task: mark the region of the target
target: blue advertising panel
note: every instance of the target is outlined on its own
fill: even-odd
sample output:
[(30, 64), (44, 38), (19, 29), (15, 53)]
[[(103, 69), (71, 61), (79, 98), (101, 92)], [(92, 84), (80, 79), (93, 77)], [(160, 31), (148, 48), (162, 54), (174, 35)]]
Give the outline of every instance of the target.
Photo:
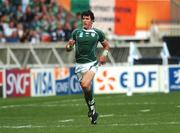
[(77, 76), (75, 74), (75, 68), (73, 67), (71, 68), (54, 68), (56, 69), (55, 72), (56, 88), (56, 94), (58, 95), (73, 94), (77, 94), (82, 93), (82, 91), (80, 87), (80, 85), (77, 79)]
[(169, 67), (169, 87), (170, 91), (180, 91), (180, 67)]
[(68, 68), (55, 68), (54, 70), (55, 74), (54, 72), (55, 76), (55, 83), (56, 95), (62, 95), (71, 93), (69, 91), (69, 83), (70, 73), (70, 69)]
[(81, 90), (80, 84), (75, 73), (75, 68), (73, 67), (71, 68), (70, 69), (70, 76), (69, 80), (70, 90), (71, 94), (77, 94), (82, 93), (82, 88)]

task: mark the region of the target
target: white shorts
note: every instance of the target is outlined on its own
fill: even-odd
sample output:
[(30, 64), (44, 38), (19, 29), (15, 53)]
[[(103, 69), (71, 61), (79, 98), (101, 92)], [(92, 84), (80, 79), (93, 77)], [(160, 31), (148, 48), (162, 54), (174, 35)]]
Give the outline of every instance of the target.
[(76, 63), (75, 72), (77, 76), (79, 81), (83, 80), (82, 79), (83, 74), (88, 71), (89, 71), (89, 70), (94, 72), (95, 74), (97, 72), (98, 68), (98, 61), (92, 61), (94, 62), (86, 63), (82, 64)]

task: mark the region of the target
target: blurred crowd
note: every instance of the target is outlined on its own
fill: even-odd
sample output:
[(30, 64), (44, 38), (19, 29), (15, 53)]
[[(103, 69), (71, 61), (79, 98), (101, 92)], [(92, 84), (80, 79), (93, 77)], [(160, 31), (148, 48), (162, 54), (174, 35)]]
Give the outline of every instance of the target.
[(16, 43), (21, 42), (23, 43), (28, 42), (34, 44), (41, 42), (48, 42), (67, 41), (70, 37), (70, 35), (72, 31), (73, 30), (79, 26), (81, 26), (80, 13), (74, 14), (70, 12), (65, 10), (62, 6), (57, 4), (56, 0), (0, 0), (0, 43)]

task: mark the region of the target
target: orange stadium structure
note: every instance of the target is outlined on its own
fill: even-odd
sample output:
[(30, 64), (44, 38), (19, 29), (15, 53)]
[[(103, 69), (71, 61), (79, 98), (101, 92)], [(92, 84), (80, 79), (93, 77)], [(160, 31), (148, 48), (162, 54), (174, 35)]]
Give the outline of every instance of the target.
[[(105, 3), (104, 0), (84, 0), (95, 13), (97, 17), (103, 17), (104, 20), (108, 20), (110, 21), (112, 16), (114, 18), (114, 22), (112, 21), (110, 22), (115, 24), (110, 24), (109, 28), (105, 23), (107, 22), (97, 22), (98, 24), (96, 25), (100, 26), (104, 26), (103, 29), (112, 29), (113, 32), (118, 35), (135, 35), (136, 31), (139, 30), (149, 30), (152, 23), (152, 22), (157, 21), (168, 21), (171, 19), (170, 10), (170, 0), (107, 0)], [(75, 11), (74, 8), (83, 3), (73, 4), (79, 0), (58, 0), (61, 5), (66, 9), (73, 12), (76, 12), (77, 8)], [(103, 14), (107, 14), (106, 18), (105, 19)], [(100, 9), (108, 9), (105, 11)]]

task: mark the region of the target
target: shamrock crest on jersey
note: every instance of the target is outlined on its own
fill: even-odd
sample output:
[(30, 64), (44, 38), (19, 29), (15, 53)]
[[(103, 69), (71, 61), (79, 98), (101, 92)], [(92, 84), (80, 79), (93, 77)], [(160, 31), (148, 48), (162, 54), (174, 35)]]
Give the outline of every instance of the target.
[(91, 33), (91, 36), (94, 37), (95, 37), (95, 33)]

